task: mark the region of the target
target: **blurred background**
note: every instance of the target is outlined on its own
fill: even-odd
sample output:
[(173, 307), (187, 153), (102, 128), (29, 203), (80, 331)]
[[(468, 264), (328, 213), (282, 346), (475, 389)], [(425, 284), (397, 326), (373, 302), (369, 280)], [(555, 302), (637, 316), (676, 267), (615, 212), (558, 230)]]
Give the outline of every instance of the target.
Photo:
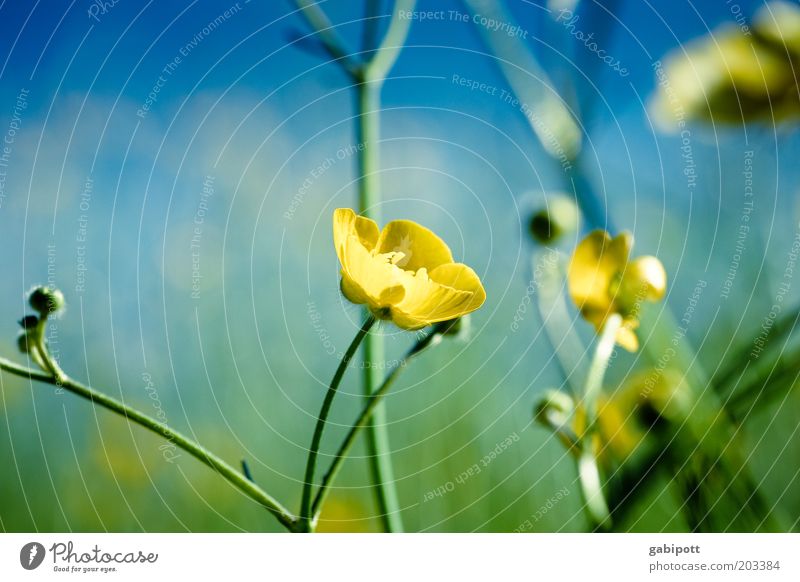
[[(330, 237), (334, 208), (356, 205), (354, 96), (350, 81), (307, 34), (311, 31), (289, 2), (5, 2), (0, 5), (0, 192), (3, 277), (0, 286), (0, 354), (18, 360), (17, 320), (28, 311), (24, 293), (36, 283), (62, 288), (69, 307), (50, 327), (50, 346), (65, 371), (197, 438), (232, 464), (246, 459), (258, 484), (296, 510), (310, 433), (328, 381), (360, 322), (361, 312), (339, 294), (339, 267)], [(486, 31), (462, 2), (419, 0), (417, 11), (442, 11), (442, 19), (412, 21), (408, 40), (381, 93), (382, 219), (410, 218), (436, 231), (483, 279), (489, 300), (473, 315), (469, 341), (449, 341), (424, 354), (406, 369), (386, 402), (397, 486), (408, 531), (583, 531), (588, 529), (573, 459), (550, 431), (532, 422), (532, 407), (544, 390), (567, 385), (537, 311), (533, 258), (544, 249), (529, 236), (529, 218), (555, 191), (573, 191), (575, 173), (545, 151), (520, 107), (503, 98), (511, 87), (484, 41)], [(782, 288), (781, 316), (795, 313), (800, 287), (787, 272), (798, 227), (798, 137), (791, 124), (692, 125), (688, 158), (683, 135), (660, 130), (648, 107), (658, 82), (655, 62), (723, 24), (738, 26), (764, 4), (755, 0), (709, 3), (612, 1), (508, 1), (505, 5), (520, 28), (515, 34), (546, 70), (552, 90), (580, 117), (583, 146), (579, 162), (611, 230), (629, 229), (636, 236), (635, 254), (657, 254), (669, 272), (669, 295), (653, 317), (671, 310), (679, 322), (696, 295), (685, 335), (697, 351), (692, 361), (712, 371), (749, 351)], [(280, 531), (274, 519), (207, 468), (126, 420), (52, 387), (3, 374), (0, 379), (0, 530), (15, 531)], [(776, 522), (766, 529), (797, 530), (800, 511), (800, 396), (789, 391), (739, 417), (736, 445)], [(618, 531), (682, 531), (693, 528), (682, 510), (686, 501), (669, 470), (632, 496)], [(337, 482), (321, 529), (370, 532), (379, 528), (360, 444)], [(357, 369), (346, 375), (322, 452), (332, 453), (361, 406)], [(353, 52), (363, 36), (363, 2), (328, 0), (322, 6)], [(655, 366), (644, 351), (617, 355), (606, 379), (610, 390)], [(387, 361), (399, 358), (414, 340), (413, 335), (385, 325)], [(595, 331), (570, 310), (569, 328), (589, 346)], [(585, 39), (588, 34), (627, 74), (600, 61)], [(380, 2), (380, 32), (387, 26), (392, 2)], [(579, 230), (560, 243), (567, 253), (582, 234)], [(723, 515), (715, 529), (739, 528)], [(510, 439), (485, 467), (480, 461)], [(482, 471), (457, 480), (477, 462)]]

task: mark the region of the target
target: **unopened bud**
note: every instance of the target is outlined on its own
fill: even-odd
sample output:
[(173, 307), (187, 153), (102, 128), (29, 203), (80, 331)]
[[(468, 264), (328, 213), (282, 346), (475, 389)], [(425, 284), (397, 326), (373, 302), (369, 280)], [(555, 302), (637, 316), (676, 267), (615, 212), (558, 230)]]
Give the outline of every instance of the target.
[(34, 315), (26, 315), (18, 322), (22, 329), (29, 330), (35, 328), (39, 322), (39, 318)]
[(36, 311), (43, 317), (50, 315), (59, 311), (65, 306), (65, 300), (63, 294), (60, 290), (51, 288), (44, 286), (40, 286), (33, 288), (29, 295), (29, 302), (32, 308)]
[(547, 206), (534, 213), (530, 221), (529, 227), (532, 235), (537, 241), (543, 244), (555, 243), (564, 236), (576, 232), (579, 226), (580, 214), (577, 206), (571, 198), (565, 195), (554, 195), (547, 198)]

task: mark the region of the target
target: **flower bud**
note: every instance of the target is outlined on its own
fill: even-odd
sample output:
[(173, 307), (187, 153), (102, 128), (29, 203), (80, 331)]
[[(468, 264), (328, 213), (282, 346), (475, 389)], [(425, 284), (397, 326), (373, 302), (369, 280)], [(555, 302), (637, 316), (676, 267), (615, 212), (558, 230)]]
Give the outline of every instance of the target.
[(555, 243), (564, 236), (572, 234), (577, 231), (580, 218), (579, 210), (572, 198), (565, 195), (554, 195), (547, 198), (547, 206), (534, 213), (529, 224), (530, 231), (535, 240), (543, 244)]
[(29, 293), (29, 302), (32, 308), (36, 311), (43, 317), (50, 315), (59, 311), (65, 306), (65, 300), (63, 294), (60, 290), (51, 288), (44, 286), (37, 286)]
[(34, 315), (26, 315), (18, 322), (22, 329), (27, 330), (33, 329), (37, 326), (39, 322), (39, 318)]
[(628, 310), (635, 313), (644, 301), (660, 301), (666, 292), (667, 278), (666, 272), (660, 260), (653, 256), (641, 256), (629, 262), (621, 276), (616, 295), (617, 302)]
[(441, 334), (457, 340), (464, 340), (468, 338), (471, 330), (471, 318), (469, 314), (450, 320), (438, 323), (434, 325), (433, 332)]
[(33, 341), (29, 334), (25, 332), (19, 334), (17, 341), (18, 347), (21, 353), (26, 354), (30, 353), (33, 348)]
[(563, 425), (569, 422), (569, 418), (573, 414), (575, 406), (573, 399), (567, 394), (558, 390), (551, 389), (545, 392), (541, 400), (535, 405), (533, 415), (535, 420), (547, 426), (559, 425)]

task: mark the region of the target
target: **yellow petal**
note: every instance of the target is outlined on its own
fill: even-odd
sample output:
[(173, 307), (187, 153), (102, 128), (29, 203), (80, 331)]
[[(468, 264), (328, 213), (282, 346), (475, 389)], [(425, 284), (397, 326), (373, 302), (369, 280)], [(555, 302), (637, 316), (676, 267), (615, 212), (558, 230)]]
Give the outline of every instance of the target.
[(404, 284), (406, 292), (404, 299), (392, 308), (391, 319), (399, 327), (407, 329), (418, 329), (437, 322), (453, 319), (474, 310), (475, 291), (458, 290), (432, 280), (424, 268), (404, 279)]
[(450, 249), (438, 236), (428, 229), (414, 222), (406, 220), (396, 220), (388, 223), (381, 232), (377, 244), (377, 252), (384, 254), (389, 253), (400, 253), (404, 254), (396, 263), (398, 267), (411, 271), (416, 271), (421, 268), (431, 270), (440, 265), (454, 262)]
[(357, 236), (360, 243), (366, 250), (371, 251), (375, 248), (379, 235), (379, 230), (377, 224), (373, 221), (367, 218), (359, 216), (350, 208), (339, 208), (334, 211), (333, 218), (333, 229), (334, 245), (340, 261), (344, 267), (344, 260), (343, 245), (351, 235)]
[(623, 270), (627, 262), (633, 240), (629, 233), (623, 233), (613, 239), (604, 230), (597, 230), (592, 232), (578, 244), (571, 260), (568, 273), (568, 288), (573, 301), (579, 309), (591, 309), (605, 312), (610, 308), (612, 300), (610, 292), (612, 282)]
[(365, 303), (374, 311), (386, 308), (401, 300), (405, 296), (404, 281), (404, 274), (402, 270), (389, 263), (386, 256), (374, 255), (365, 248), (360, 238), (356, 235), (351, 235), (341, 244), (342, 254), (342, 291), (349, 300), (356, 304)]
[(667, 274), (660, 260), (653, 256), (643, 256), (635, 259), (627, 265), (621, 279), (618, 294), (618, 300), (628, 307), (636, 306), (644, 300), (653, 301), (659, 301), (665, 294), (667, 283)]
[(466, 311), (460, 315), (464, 315), (477, 309), (485, 302), (486, 296), (485, 290), (477, 274), (469, 267), (460, 263), (449, 263), (438, 266), (429, 272), (430, 279), (438, 283), (452, 288), (457, 290), (473, 292), (472, 300), (465, 307)]
[(635, 333), (632, 326), (628, 325), (627, 321), (618, 331), (616, 337), (616, 343), (629, 352), (636, 352), (639, 347), (639, 343), (638, 338)]

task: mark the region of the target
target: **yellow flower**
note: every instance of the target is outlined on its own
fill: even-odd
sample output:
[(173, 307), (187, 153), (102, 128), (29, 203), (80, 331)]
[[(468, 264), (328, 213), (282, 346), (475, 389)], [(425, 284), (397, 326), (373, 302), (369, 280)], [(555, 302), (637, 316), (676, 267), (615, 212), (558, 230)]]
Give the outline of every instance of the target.
[(450, 249), (439, 237), (429, 230), (412, 221), (400, 220), (390, 221), (380, 233), (375, 221), (356, 215), (352, 209), (342, 208), (334, 211), (333, 222), (334, 245), (342, 267), (342, 292), (350, 302), (364, 304), (379, 318), (393, 321), (399, 327), (410, 330), (422, 328), (433, 323), (450, 320), (467, 314), (479, 308), (485, 300), (486, 294), (478, 276), (470, 267), (454, 262)]
[(569, 293), (584, 318), (591, 323), (600, 331), (609, 315), (617, 313), (624, 319), (616, 338), (617, 343), (629, 351), (636, 351), (639, 345), (635, 330), (638, 325), (639, 312), (643, 301), (658, 301), (663, 297), (666, 289), (666, 273), (660, 261), (653, 256), (644, 256), (628, 261), (633, 241), (631, 233), (625, 232), (612, 239), (608, 233), (602, 230), (597, 230), (590, 233), (576, 248), (569, 267), (568, 278)]
[(796, 73), (797, 59), (800, 54), (800, 8), (792, 3), (779, 1), (765, 4), (754, 17), (752, 34), (733, 24), (724, 25), (712, 33), (675, 50), (664, 59), (663, 70), (657, 72), (660, 89), (652, 103), (652, 109), (657, 121), (667, 129), (674, 129), (684, 116), (688, 118), (733, 123), (756, 120), (779, 122), (800, 117), (800, 103)]

